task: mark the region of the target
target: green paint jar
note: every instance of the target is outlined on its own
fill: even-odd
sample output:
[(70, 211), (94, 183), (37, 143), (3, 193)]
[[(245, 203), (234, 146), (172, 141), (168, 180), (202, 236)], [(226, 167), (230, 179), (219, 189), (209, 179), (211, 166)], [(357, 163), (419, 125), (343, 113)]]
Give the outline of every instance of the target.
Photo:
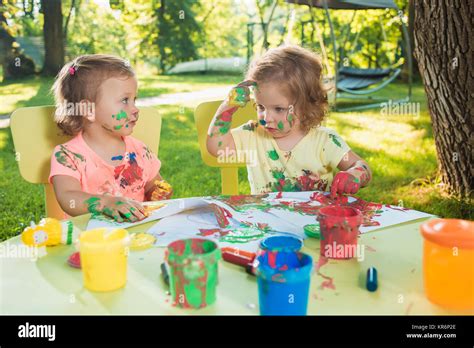
[(320, 231), (320, 227), (319, 223), (316, 224), (309, 224), (304, 226), (304, 231), (305, 235), (311, 238), (321, 239)]
[(175, 241), (169, 244), (165, 253), (165, 258), (169, 266), (170, 272), (170, 290), (173, 301), (173, 305), (184, 308), (203, 308), (215, 302), (218, 273), (218, 261), (221, 256), (220, 250), (215, 242), (206, 239), (196, 238), (189, 238)]

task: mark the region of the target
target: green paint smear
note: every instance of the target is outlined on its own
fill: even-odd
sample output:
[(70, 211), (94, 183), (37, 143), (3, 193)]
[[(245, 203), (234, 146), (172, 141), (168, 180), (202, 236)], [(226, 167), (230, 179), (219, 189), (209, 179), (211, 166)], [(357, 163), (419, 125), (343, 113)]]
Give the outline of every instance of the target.
[(280, 130), (283, 130), (284, 128), (283, 122), (281, 121), (279, 121), (277, 127), (278, 125), (278, 129)]
[(222, 141), (219, 141), (218, 143), (218, 147), (222, 146)]
[(114, 126), (115, 131), (116, 130), (120, 130), (122, 127), (122, 125), (116, 125), (118, 126)]
[(333, 134), (329, 134), (329, 136), (334, 143), (336, 145), (341, 148), (342, 148), (342, 144), (339, 141), (337, 136)]
[(219, 238), (219, 242), (238, 243), (244, 243), (260, 239), (264, 237), (268, 234), (268, 228), (264, 229), (260, 229), (254, 226), (248, 226), (243, 223), (240, 227), (236, 228), (230, 229), (230, 233), (229, 233)]
[(242, 104), (246, 102), (246, 92), (245, 88), (241, 87), (238, 87), (235, 89), (236, 95), (234, 99), (234, 102), (238, 102), (238, 103)]
[(248, 123), (242, 126), (242, 129), (245, 130), (249, 131), (253, 131), (258, 127), (258, 123), (252, 122), (250, 123)]
[(275, 150), (268, 151), (268, 155), (270, 159), (275, 160), (275, 161), (279, 159), (279, 156), (276, 150), (274, 149)]
[(100, 203), (100, 198), (96, 197), (91, 197), (84, 202), (87, 204), (87, 208), (90, 213), (92, 213), (93, 216), (97, 215), (101, 215), (101, 211), (98, 210), (97, 207)]
[[(121, 110), (116, 116), (116, 120), (126, 119), (127, 117), (127, 115), (125, 111)], [(112, 115), (113, 119), (115, 115)]]
[(81, 162), (85, 162), (85, 158), (80, 154), (75, 153), (71, 151), (64, 146), (60, 144), (60, 150), (55, 153), (55, 157), (57, 161), (57, 162), (66, 167), (76, 171), (78, 166), (74, 163), (76, 159), (80, 160)]

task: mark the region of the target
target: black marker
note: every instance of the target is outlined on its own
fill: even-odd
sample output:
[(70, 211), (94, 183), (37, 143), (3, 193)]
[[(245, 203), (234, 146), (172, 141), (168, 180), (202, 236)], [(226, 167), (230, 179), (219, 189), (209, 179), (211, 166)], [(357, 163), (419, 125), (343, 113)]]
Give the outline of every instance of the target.
[(367, 271), (367, 275), (366, 286), (367, 290), (372, 292), (377, 290), (378, 285), (377, 276), (377, 271), (374, 267), (370, 267)]
[(162, 263), (160, 266), (161, 270), (161, 274), (164, 282), (165, 282), (165, 284), (169, 286), (169, 276), (166, 263)]

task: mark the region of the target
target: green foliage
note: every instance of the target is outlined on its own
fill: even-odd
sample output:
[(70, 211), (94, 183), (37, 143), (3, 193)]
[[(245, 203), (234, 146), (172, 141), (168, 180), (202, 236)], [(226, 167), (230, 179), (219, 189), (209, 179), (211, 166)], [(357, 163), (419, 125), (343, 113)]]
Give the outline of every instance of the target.
[[(122, 20), (120, 11), (113, 11), (109, 8), (98, 4), (92, 1), (82, 1), (75, 10), (72, 16), (71, 23), (69, 24), (66, 51), (66, 60), (70, 60), (79, 55), (88, 54), (101, 53), (114, 54), (128, 59), (129, 57), (127, 46), (127, 32)], [(63, 6), (63, 13), (66, 11)]]
[[(334, 10), (330, 11), (337, 43), (337, 58), (341, 65), (364, 68), (386, 67), (391, 65), (400, 63), (402, 35), (401, 26), (401, 20), (407, 20), (394, 10), (381, 10), (374, 10), (355, 11), (349, 10)], [(303, 35), (305, 45), (321, 52), (322, 48), (317, 35), (319, 26), (324, 45), (328, 54), (331, 70), (334, 63), (333, 46), (330, 34), (330, 29), (323, 10), (314, 8), (312, 15), (318, 26), (313, 26), (309, 23), (305, 25)], [(311, 12), (308, 8), (300, 9), (297, 17), (301, 19), (295, 26), (295, 34), (301, 39), (301, 21), (311, 21)]]

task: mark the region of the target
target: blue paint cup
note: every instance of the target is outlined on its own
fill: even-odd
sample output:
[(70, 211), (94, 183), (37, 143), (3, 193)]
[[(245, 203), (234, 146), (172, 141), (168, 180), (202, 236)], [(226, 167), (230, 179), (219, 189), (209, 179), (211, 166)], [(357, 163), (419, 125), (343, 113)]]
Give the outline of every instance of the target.
[(302, 240), (296, 237), (288, 236), (273, 236), (264, 239), (260, 244), (260, 249), (263, 250), (276, 251), (297, 252), (302, 248), (303, 244)]
[(257, 278), (259, 297), (260, 315), (306, 315), (307, 311), (310, 281), (310, 275), (313, 262), (311, 256), (300, 252), (263, 251), (258, 257)]

